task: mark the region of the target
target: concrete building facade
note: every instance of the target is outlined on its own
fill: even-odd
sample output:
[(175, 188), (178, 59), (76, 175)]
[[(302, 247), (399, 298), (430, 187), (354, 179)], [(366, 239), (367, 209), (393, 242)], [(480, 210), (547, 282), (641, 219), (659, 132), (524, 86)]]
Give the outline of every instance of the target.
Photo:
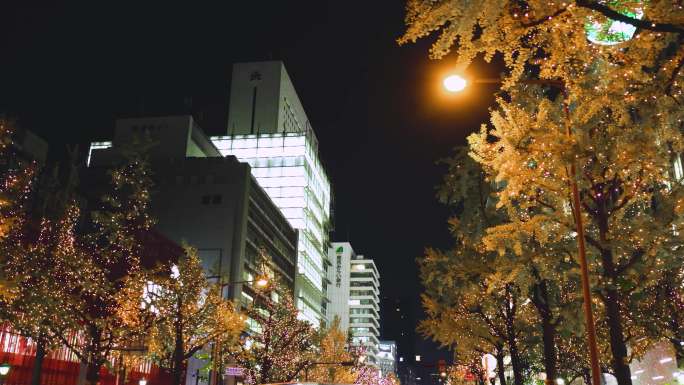
[(300, 318), (307, 320), (317, 327), (326, 320), (328, 300), (327, 291), (327, 270), (329, 266), (327, 251), (329, 241), (331, 193), (330, 183), (318, 155), (318, 142), (290, 78), (281, 61), (234, 64), (233, 69), (228, 122), (226, 135), (211, 137), (212, 142), (224, 156), (232, 155), (249, 164), (253, 175), (295, 229), (299, 229), (298, 250), (298, 272), (296, 282), (296, 295)]
[(248, 284), (228, 284), (234, 282), (254, 280), (264, 267), (260, 265), (259, 250), (263, 249), (270, 258), (265, 273), (293, 292), (296, 270), (296, 251), (298, 235), (251, 174), (250, 165), (240, 162), (233, 156), (223, 157), (190, 116), (117, 119), (113, 142), (99, 142), (90, 148), (89, 168), (109, 167), (119, 159), (121, 152), (138, 138), (147, 137), (152, 144), (145, 152), (151, 164), (155, 184), (150, 207), (151, 214), (156, 220), (156, 230), (177, 243), (185, 242), (197, 249), (207, 272), (226, 286), (225, 296), (245, 305), (254, 298), (255, 290)]
[(340, 329), (349, 331), (353, 345), (365, 348), (369, 363), (378, 366), (378, 362), (380, 327), (380, 300), (379, 273), (373, 260), (355, 253), (350, 243), (346, 242), (333, 242), (329, 250), (329, 257), (332, 262), (332, 266), (329, 272), (329, 278), (332, 283), (329, 287), (328, 293), (331, 299), (328, 309), (328, 318), (340, 317)]

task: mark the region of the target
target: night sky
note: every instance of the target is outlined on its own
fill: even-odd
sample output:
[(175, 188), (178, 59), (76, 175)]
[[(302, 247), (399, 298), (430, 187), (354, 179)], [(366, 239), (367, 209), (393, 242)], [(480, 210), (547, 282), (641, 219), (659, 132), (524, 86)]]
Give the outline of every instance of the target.
[[(446, 221), (450, 211), (435, 201), (435, 188), (444, 170), (435, 164), (487, 119), (487, 109), (492, 101), (491, 90), (471, 90), (469, 94), (448, 97), (439, 87), (440, 76), (451, 67), (453, 56), (437, 62), (428, 59), (429, 40), (400, 48), (395, 41), (403, 32), (404, 2), (400, 0), (344, 1), (297, 0), (243, 1), (228, 0), (219, 6), (175, 6), (165, 2), (150, 4), (117, 2), (111, 7), (92, 2), (32, 6), (24, 4), (0, 6), (0, 110), (17, 119), (20, 126), (41, 135), (57, 153), (66, 144), (111, 138), (114, 118), (192, 112), (208, 135), (225, 133), (231, 64), (240, 61), (283, 60), (320, 142), (320, 153), (334, 187), (335, 241), (350, 240), (356, 252), (374, 258), (380, 269), (382, 297), (387, 297), (383, 309), (383, 338), (399, 340), (401, 356), (419, 354), (431, 356), (431, 348), (414, 335), (415, 320), (420, 317), (418, 297), (420, 289), (415, 262), (426, 246), (446, 247), (450, 244)], [(480, 73), (493, 70), (481, 65)], [(402, 311), (396, 313), (397, 300)]]

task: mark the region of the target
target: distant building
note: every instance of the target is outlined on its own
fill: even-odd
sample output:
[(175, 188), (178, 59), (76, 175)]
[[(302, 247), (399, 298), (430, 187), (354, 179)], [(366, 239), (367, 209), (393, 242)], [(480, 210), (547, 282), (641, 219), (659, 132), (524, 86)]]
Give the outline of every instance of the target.
[(298, 272), (296, 282), (297, 306), (300, 312), (300, 318), (307, 320), (316, 326), (326, 321), (327, 294), (327, 249), (329, 241), (331, 194), (330, 183), (318, 155), (318, 142), (289, 76), (282, 62), (278, 61), (240, 63), (233, 65), (228, 123), (225, 135), (212, 137), (212, 142), (224, 156), (231, 155), (250, 165), (252, 174), (295, 229), (299, 229), (298, 250)]
[(339, 317), (341, 330), (348, 330), (351, 336), (353, 345), (365, 347), (370, 363), (378, 365), (380, 318), (380, 302), (379, 273), (373, 261), (355, 253), (350, 243), (346, 242), (333, 242), (329, 250), (329, 257), (332, 262), (329, 278), (332, 282), (328, 291), (331, 301), (328, 311), (328, 319)]
[(16, 128), (11, 137), (11, 146), (5, 157), (0, 160), (0, 168), (11, 167), (16, 166), (15, 162), (18, 160), (31, 162), (35, 162), (42, 165), (46, 162), (48, 151), (48, 143), (30, 131), (22, 128)]
[(131, 145), (135, 137), (148, 137), (154, 145), (146, 153), (152, 166), (155, 183), (150, 210), (157, 222), (156, 229), (175, 242), (186, 242), (197, 249), (206, 270), (226, 285), (226, 296), (245, 305), (254, 298), (255, 292), (250, 284), (229, 284), (235, 282), (255, 280), (259, 271), (258, 250), (263, 247), (271, 258), (269, 273), (286, 288), (293, 290), (295, 280), (297, 233), (252, 176), (249, 164), (241, 163), (234, 157), (223, 157), (189, 115), (116, 120), (114, 141), (96, 143), (91, 148), (89, 159), (90, 168), (109, 167), (120, 158), (121, 150)]
[(385, 376), (389, 375), (390, 373), (397, 374), (397, 346), (395, 341), (383, 341), (379, 341), (377, 359), (377, 363), (383, 374)]

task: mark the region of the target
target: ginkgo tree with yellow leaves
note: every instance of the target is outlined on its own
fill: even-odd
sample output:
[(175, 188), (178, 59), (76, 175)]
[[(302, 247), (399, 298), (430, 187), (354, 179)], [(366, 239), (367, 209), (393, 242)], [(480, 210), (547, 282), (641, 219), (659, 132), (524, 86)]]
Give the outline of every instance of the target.
[[(455, 46), (459, 64), (454, 69), (467, 71), (467, 66), (479, 55), (490, 61), (498, 54), (507, 68), (502, 79), (502, 92), (492, 113), (491, 123), (469, 139), (472, 157), (484, 167), (490, 181), (498, 183), (497, 205), (508, 212), (508, 222), (490, 228), (483, 242), (488, 249), (524, 255), (526, 240), (533, 239), (542, 246), (577, 237), (574, 213), (576, 209), (586, 226), (587, 255), (598, 320), (599, 338), (609, 342), (611, 370), (620, 385), (632, 384), (628, 363), (659, 339), (657, 335), (646, 334), (641, 317), (634, 316), (641, 303), (649, 300), (646, 291), (671, 266), (683, 263), (676, 251), (681, 243), (682, 206), (681, 175), (673, 174), (672, 163), (683, 150), (681, 69), (684, 64), (684, 7), (673, 2), (618, 1), (444, 1), (410, 0), (407, 9), (407, 32), (400, 40), (403, 44), (431, 34), (439, 35), (430, 53), (435, 58), (445, 57)], [(618, 22), (634, 31), (617, 36), (602, 25)], [(574, 181), (579, 189), (579, 207), (572, 207), (571, 186)]]
[(203, 351), (210, 351), (214, 344), (219, 343), (225, 346), (238, 345), (240, 335), (245, 327), (245, 318), (237, 312), (232, 303), (221, 297), (222, 287), (209, 281), (204, 272), (202, 264), (194, 248), (185, 245), (185, 255), (181, 257), (176, 265), (161, 267), (152, 272), (145, 296), (146, 308), (154, 314), (148, 341), (148, 355), (161, 366), (171, 370), (174, 385), (183, 383), (184, 372), (188, 359)]
[(317, 351), (315, 357), (316, 362), (329, 363), (325, 365), (313, 365), (308, 371), (307, 380), (311, 382), (349, 384), (354, 383), (357, 377), (353, 363), (358, 359), (351, 348), (349, 341), (348, 334), (344, 331), (340, 329), (340, 319), (336, 316), (331, 323), (327, 327), (320, 330), (317, 342)]

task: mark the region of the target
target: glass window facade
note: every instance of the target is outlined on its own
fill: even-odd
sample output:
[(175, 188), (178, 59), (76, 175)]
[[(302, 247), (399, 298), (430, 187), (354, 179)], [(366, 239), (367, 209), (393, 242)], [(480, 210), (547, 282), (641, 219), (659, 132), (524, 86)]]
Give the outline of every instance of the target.
[[(279, 208), (292, 226), (300, 231), (298, 249), (298, 272), (306, 284), (299, 285), (298, 294), (298, 306), (301, 316), (316, 325), (324, 318), (323, 307), (325, 299), (324, 281), (326, 277), (325, 268), (325, 259), (327, 254), (328, 234), (327, 227), (330, 215), (330, 204), (331, 194), (329, 181), (317, 155), (317, 142), (311, 129), (305, 131), (280, 133), (221, 136), (210, 138), (223, 156), (232, 155), (241, 161), (250, 164), (252, 173), (260, 185)], [(292, 119), (293, 126), (299, 123)]]

